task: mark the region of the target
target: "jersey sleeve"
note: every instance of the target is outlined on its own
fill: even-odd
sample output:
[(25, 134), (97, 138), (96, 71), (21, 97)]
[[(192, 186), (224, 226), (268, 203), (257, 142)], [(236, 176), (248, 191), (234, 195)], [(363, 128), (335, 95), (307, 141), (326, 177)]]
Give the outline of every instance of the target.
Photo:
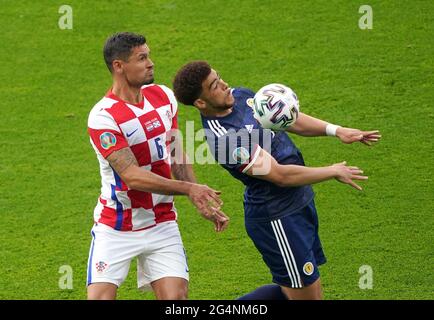
[(115, 121), (109, 113), (104, 110), (100, 111), (90, 115), (88, 123), (88, 132), (91, 140), (96, 149), (100, 152), (103, 157), (106, 158), (113, 152), (124, 148), (129, 146), (127, 141)]
[(259, 135), (251, 134), (246, 130), (241, 130), (237, 132), (229, 132), (224, 136), (217, 138), (215, 155), (218, 162), (228, 170), (235, 170), (244, 173), (255, 163), (262, 147), (261, 138)]

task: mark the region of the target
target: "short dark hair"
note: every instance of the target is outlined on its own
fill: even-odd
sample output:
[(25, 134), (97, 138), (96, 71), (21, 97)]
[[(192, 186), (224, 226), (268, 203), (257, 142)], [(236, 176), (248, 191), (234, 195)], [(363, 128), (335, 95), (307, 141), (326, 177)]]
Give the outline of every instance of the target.
[(202, 92), (202, 84), (204, 80), (208, 77), (211, 72), (211, 68), (209, 64), (205, 61), (193, 61), (183, 66), (177, 73), (174, 79), (173, 83), (174, 93), (177, 100), (186, 105), (194, 105), (195, 100), (198, 99)]
[(133, 48), (142, 45), (146, 43), (145, 37), (141, 35), (128, 32), (121, 32), (113, 35), (108, 38), (105, 43), (103, 51), (104, 59), (107, 66), (111, 73), (113, 71), (112, 64), (113, 61), (119, 59), (125, 61), (127, 61), (131, 54)]

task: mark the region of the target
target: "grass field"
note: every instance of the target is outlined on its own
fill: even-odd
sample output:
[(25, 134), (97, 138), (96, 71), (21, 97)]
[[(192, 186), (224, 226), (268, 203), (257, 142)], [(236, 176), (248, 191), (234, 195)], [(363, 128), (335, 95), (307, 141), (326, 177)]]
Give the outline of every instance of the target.
[[(0, 156), (0, 299), (82, 299), (86, 297), (85, 280), (93, 209), (99, 193), (100, 183), (97, 161), (89, 143), (86, 129), (88, 112), (112, 84), (102, 58), (102, 45), (109, 34), (126, 30), (146, 34), (155, 65), (156, 82), (169, 85), (178, 67), (193, 59), (207, 59), (230, 85), (256, 89), (271, 82), (285, 83), (297, 91), (303, 112), (338, 124), (365, 129), (380, 129), (384, 139), (373, 148), (357, 145), (344, 145), (331, 138), (294, 138), (309, 166), (325, 165), (345, 160), (364, 169), (370, 178), (360, 192), (333, 181), (314, 186), (320, 221), (320, 233), (328, 261), (321, 269), (325, 299), (434, 299), (434, 285), (433, 123), (434, 113), (434, 1), (315, 1), (203, 1), (102, 1), (92, 5), (87, 1), (67, 1), (73, 10), (73, 30), (61, 30), (58, 26), (60, 1), (36, 1), (2, 1), (0, 5), (0, 60), (1, 101), (0, 114), (1, 151)], [(214, 234), (211, 224), (201, 218), (186, 198), (176, 198), (180, 227), (190, 263), (190, 299), (232, 299), (270, 281), (271, 276), (244, 230), (242, 204), (243, 187), (217, 165), (194, 165), (199, 181), (221, 190), (225, 211), (231, 218), (230, 228), (222, 234)], [(144, 294), (136, 290), (136, 269), (133, 263), (128, 279), (119, 291), (119, 299), (153, 299), (152, 293)], [(359, 6), (369, 4), (373, 9), (373, 30), (359, 30)], [(359, 267), (367, 264), (373, 268), (373, 289), (359, 289)], [(73, 289), (61, 290), (58, 285), (61, 265), (70, 265), (73, 271)], [(196, 120), (196, 131), (200, 128), (199, 115), (194, 110), (180, 106), (179, 125), (184, 130), (186, 120)]]

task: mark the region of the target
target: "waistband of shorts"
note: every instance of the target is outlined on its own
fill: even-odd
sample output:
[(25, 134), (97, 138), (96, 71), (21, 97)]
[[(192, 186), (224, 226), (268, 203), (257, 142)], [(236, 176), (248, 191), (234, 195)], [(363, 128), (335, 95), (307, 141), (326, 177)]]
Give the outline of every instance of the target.
[(313, 194), (311, 198), (306, 201), (299, 207), (295, 209), (287, 211), (284, 211), (280, 213), (272, 215), (273, 216), (259, 217), (251, 218), (245, 216), (245, 223), (268, 223), (271, 221), (283, 218), (287, 216), (295, 214), (304, 209), (304, 208), (312, 203), (314, 199), (314, 195)]

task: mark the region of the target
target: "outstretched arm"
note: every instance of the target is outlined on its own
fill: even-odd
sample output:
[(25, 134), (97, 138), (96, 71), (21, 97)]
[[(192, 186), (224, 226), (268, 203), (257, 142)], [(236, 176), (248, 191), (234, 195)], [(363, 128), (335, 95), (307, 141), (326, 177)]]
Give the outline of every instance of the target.
[(295, 123), (288, 128), (287, 131), (294, 133), (301, 136), (311, 137), (316, 136), (326, 136), (326, 128), (328, 123), (324, 121), (300, 112), (297, 119)]
[(360, 186), (352, 180), (365, 180), (369, 178), (362, 175), (363, 171), (354, 166), (347, 166), (345, 161), (341, 163), (337, 163), (333, 165), (324, 167), (308, 167), (296, 165), (280, 165), (269, 153), (262, 149), (261, 149), (254, 163), (245, 173), (256, 178), (268, 181), (283, 187), (289, 187), (313, 184), (332, 179), (335, 179), (342, 183), (347, 184), (358, 190), (363, 190)]
[(360, 142), (370, 146), (381, 139), (381, 136), (378, 130), (368, 131), (363, 131), (358, 129), (348, 128), (333, 125), (321, 120), (300, 112), (296, 122), (286, 130), (298, 135), (310, 137), (317, 136), (326, 136), (326, 135), (338, 137), (343, 143), (349, 144), (355, 142)]

